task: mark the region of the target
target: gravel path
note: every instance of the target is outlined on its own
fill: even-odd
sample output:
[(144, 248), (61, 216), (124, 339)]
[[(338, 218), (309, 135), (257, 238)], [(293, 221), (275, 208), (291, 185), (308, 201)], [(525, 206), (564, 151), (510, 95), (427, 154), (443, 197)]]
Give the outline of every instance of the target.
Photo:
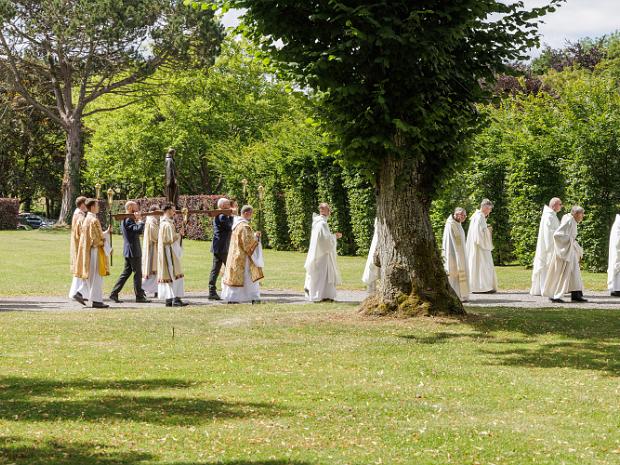
[[(590, 302), (582, 304), (571, 303), (569, 297), (564, 304), (553, 304), (547, 298), (530, 296), (526, 291), (502, 291), (495, 294), (473, 294), (466, 306), (470, 308), (498, 307), (537, 308), (549, 307), (558, 308), (592, 309), (597, 308), (620, 309), (620, 298), (610, 297), (608, 293), (596, 292), (585, 293)], [(90, 311), (90, 307), (85, 307), (61, 297), (33, 297), (0, 297), (0, 312), (7, 311)], [(262, 290), (263, 302), (269, 303), (306, 304), (302, 292), (286, 290)], [(131, 295), (124, 295), (125, 302), (121, 304), (107, 302), (114, 308), (132, 309), (139, 308), (157, 308), (163, 306), (163, 302), (157, 300), (149, 304), (138, 304), (132, 301)], [(223, 305), (222, 303), (209, 301), (206, 292), (202, 293), (188, 293), (185, 300), (196, 306), (204, 306)], [(359, 303), (366, 297), (365, 291), (338, 291), (338, 302)]]

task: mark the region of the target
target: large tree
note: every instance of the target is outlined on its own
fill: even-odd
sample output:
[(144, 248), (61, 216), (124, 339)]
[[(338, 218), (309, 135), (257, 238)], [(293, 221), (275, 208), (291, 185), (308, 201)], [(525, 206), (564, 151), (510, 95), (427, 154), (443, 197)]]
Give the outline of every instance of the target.
[[(189, 63), (197, 56), (202, 58), (201, 66), (208, 64), (216, 54), (222, 37), (222, 27), (215, 21), (212, 10), (186, 8), (179, 0), (0, 0), (0, 67), (9, 78), (10, 84), (31, 105), (62, 127), (66, 135), (66, 153), (62, 186), (62, 200), (59, 221), (64, 222), (80, 189), (80, 166), (83, 150), (83, 118), (95, 112), (108, 111), (115, 108), (98, 107), (89, 111), (89, 105), (105, 94), (123, 92), (131, 95), (131, 85), (145, 80), (159, 68), (172, 64)], [(47, 89), (54, 97), (51, 105), (34, 93), (26, 77), (36, 75), (39, 82), (46, 83)], [(122, 105), (133, 103), (132, 98)]]
[(527, 51), (538, 43), (537, 26), (541, 17), (563, 0), (551, 0), (546, 7), (524, 10), (522, 1), (471, 0), (229, 0), (225, 6), (244, 9), (242, 29), (258, 43), (283, 72), (290, 74), (302, 86), (316, 91), (321, 99), (329, 127), (339, 137), (342, 157), (347, 162), (360, 164), (376, 177), (379, 245), (375, 259), (381, 266), (381, 283), (379, 293), (365, 303), (368, 310), (383, 313), (464, 313), (463, 308), (448, 284), (429, 219), (429, 211), (438, 183), (456, 160), (463, 155), (467, 140), (483, 120), (474, 105), (488, 98), (487, 87), (497, 74), (507, 71), (507, 63), (525, 58)]

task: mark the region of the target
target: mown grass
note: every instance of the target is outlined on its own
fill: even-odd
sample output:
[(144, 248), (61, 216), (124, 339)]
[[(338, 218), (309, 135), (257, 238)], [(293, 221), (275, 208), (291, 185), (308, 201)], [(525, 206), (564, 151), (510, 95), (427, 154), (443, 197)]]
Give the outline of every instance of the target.
[(494, 465), (620, 464), (620, 314), (607, 310), (488, 309), (463, 321), (424, 318), (411, 321), (361, 319), (350, 305), (320, 305), (304, 306), (276, 305), (189, 308), (174, 310), (31, 313), (0, 313), (0, 465), (191, 465), (476, 464)]
[[(31, 295), (66, 295), (71, 281), (71, 275), (69, 269), (69, 249), (68, 234), (63, 231), (0, 231), (0, 242), (3, 246), (3, 251), (0, 255), (0, 296)], [(265, 288), (276, 289), (289, 289), (303, 291), (305, 254), (294, 252), (278, 252), (271, 250), (265, 250), (265, 279), (261, 282)], [(208, 282), (212, 261), (210, 242), (192, 241), (184, 241), (184, 256), (183, 263), (186, 280), (186, 290), (197, 291), (208, 289)], [(365, 264), (365, 259), (358, 257), (339, 257), (339, 263), (343, 278), (343, 289), (364, 289), (361, 278)], [(120, 274), (124, 263), (122, 256), (122, 237), (114, 236), (114, 248), (113, 265), (110, 276), (104, 279), (104, 290), (109, 292)], [(131, 292), (129, 283), (125, 290)]]
[[(0, 296), (29, 295), (65, 295), (71, 280), (68, 262), (68, 235), (64, 232), (36, 231), (0, 231), (0, 243), (3, 248), (0, 258)], [(305, 254), (294, 252), (278, 252), (268, 249), (265, 253), (265, 279), (261, 282), (264, 288), (280, 289), (303, 290)], [(208, 277), (211, 265), (210, 242), (185, 241), (185, 251), (184, 264), (187, 289), (191, 291), (202, 291), (208, 288)], [(339, 265), (343, 279), (342, 289), (364, 289), (361, 278), (365, 264), (365, 257), (339, 257)], [(524, 290), (530, 287), (531, 271), (519, 266), (497, 267), (500, 288), (506, 290)], [(104, 280), (105, 291), (110, 290), (122, 269), (123, 262), (119, 252), (121, 248), (121, 238), (116, 235), (114, 239), (115, 253), (111, 276)], [(606, 290), (606, 274), (583, 273), (586, 290)]]

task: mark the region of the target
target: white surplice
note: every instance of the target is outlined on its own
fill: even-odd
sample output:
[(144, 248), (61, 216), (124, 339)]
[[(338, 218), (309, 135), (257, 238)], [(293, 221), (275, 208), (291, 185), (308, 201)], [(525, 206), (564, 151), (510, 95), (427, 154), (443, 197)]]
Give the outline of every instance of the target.
[(608, 264), (608, 287), (609, 291), (614, 292), (620, 291), (620, 215), (617, 214), (610, 234)]
[(537, 243), (533, 266), (532, 277), (532, 282), (530, 294), (534, 296), (541, 296), (542, 292), (553, 254), (554, 248), (554, 244), (553, 235), (560, 225), (560, 222), (555, 211), (545, 204), (543, 211), (539, 227)]
[[(250, 257), (246, 257), (245, 262), (243, 286), (229, 286), (222, 282), (222, 290), (221, 297), (223, 301), (227, 302), (244, 303), (256, 301), (260, 301), (260, 280), (253, 281), (250, 269)], [(264, 261), (262, 244), (260, 241), (251, 256), (252, 261), (258, 268), (264, 268)], [(248, 221), (242, 217), (236, 216), (233, 221), (232, 231), (240, 224)]]
[(326, 217), (321, 215), (313, 214), (313, 219), (312, 230), (309, 249), (305, 265), (306, 274), (305, 283), (305, 295), (307, 300), (315, 302), (327, 299), (335, 300), (337, 293), (336, 286), (341, 283), (340, 274), (337, 265), (337, 239), (335, 235), (331, 233)]
[(583, 285), (580, 270), (580, 261), (583, 255), (583, 250), (576, 240), (577, 234), (577, 222), (571, 214), (567, 214), (563, 216), (560, 226), (554, 233), (554, 250), (542, 294), (547, 297), (558, 299), (562, 298), (564, 294), (575, 291), (583, 291)]
[[(172, 280), (172, 282), (159, 282), (157, 288), (158, 298), (164, 300), (179, 299), (185, 296), (184, 289), (184, 277), (180, 277)], [(165, 262), (169, 267), (170, 276), (174, 276), (173, 261), (173, 255), (180, 261), (183, 255), (183, 249), (180, 243), (181, 239), (179, 238), (170, 245), (164, 245), (163, 250), (167, 258)]]
[(492, 237), (491, 232), (488, 228), (485, 215), (477, 209), (471, 219), (467, 235), (466, 246), (467, 267), (469, 275), (469, 282), (470, 292), (479, 293), (493, 291), (497, 290), (497, 279), (493, 262), (492, 251), (494, 247), (492, 241)]
[(377, 282), (380, 277), (380, 268), (375, 265), (374, 258), (378, 243), (378, 219), (375, 218), (374, 225), (374, 231), (363, 275), (362, 280), (366, 285), (369, 293), (374, 293), (376, 290), (376, 286)]
[(444, 267), (449, 279), (450, 284), (459, 298), (463, 301), (467, 301), (469, 296), (469, 292), (468, 272), (465, 248), (466, 239), (464, 230), (461, 223), (454, 219), (453, 215), (450, 215), (447, 220), (444, 229), (442, 244), (442, 252), (444, 263)]

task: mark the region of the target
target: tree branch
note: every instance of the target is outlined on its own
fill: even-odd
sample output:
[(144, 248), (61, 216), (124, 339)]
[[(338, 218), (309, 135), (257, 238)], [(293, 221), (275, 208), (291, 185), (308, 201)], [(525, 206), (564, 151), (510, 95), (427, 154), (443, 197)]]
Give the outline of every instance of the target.
[(6, 62), (10, 71), (9, 75), (11, 76), (15, 89), (32, 105), (44, 113), (54, 121), (66, 129), (65, 123), (59, 115), (55, 113), (46, 106), (38, 102), (28, 91), (23, 84), (16, 63), (15, 58), (5, 38), (4, 34), (0, 29), (0, 43), (6, 52), (7, 58)]

